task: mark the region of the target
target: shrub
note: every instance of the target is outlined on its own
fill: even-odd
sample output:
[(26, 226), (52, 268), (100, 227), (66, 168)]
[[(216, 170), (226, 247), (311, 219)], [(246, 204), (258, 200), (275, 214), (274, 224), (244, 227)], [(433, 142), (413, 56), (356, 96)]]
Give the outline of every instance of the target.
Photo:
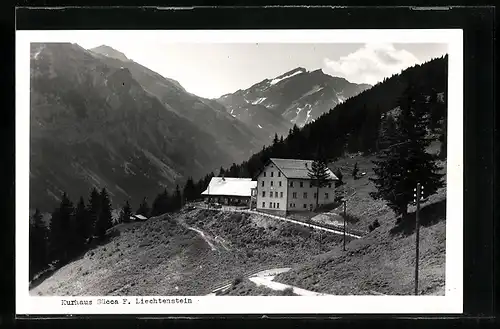
[(378, 220), (379, 219), (375, 219), (372, 224), (374, 229), (378, 227), (380, 227), (380, 224)]
[(235, 286), (241, 283), (242, 281), (243, 283), (243, 278), (241, 276), (237, 276), (239, 277), (236, 277), (233, 281), (232, 285)]
[(285, 289), (281, 292), (282, 297), (283, 296), (295, 296), (295, 293), (293, 292), (293, 288), (289, 287)]
[(368, 227), (370, 232), (372, 232), (374, 229), (373, 225), (371, 223)]

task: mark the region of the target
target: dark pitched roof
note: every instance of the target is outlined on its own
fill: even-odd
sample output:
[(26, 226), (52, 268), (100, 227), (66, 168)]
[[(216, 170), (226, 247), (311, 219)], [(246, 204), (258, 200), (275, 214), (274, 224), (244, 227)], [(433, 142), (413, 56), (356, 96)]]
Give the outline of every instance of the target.
[[(284, 176), (288, 178), (301, 179), (310, 179), (308, 175), (308, 167), (310, 168), (314, 160), (283, 159), (275, 158), (271, 158), (270, 162), (274, 163), (278, 169), (282, 172)], [(338, 180), (338, 179), (329, 167), (328, 172), (331, 180)]]

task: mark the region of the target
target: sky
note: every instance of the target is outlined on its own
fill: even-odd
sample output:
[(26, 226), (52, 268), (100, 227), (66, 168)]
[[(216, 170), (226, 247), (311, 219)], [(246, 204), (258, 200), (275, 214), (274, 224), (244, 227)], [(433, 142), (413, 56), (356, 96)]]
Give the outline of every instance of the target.
[(128, 58), (164, 76), (178, 81), (187, 91), (202, 97), (214, 98), (246, 88), (267, 78), (273, 78), (297, 67), (302, 67), (308, 70), (322, 69), (324, 73), (345, 78), (353, 83), (367, 83), (372, 85), (415, 64), (424, 62), (447, 53), (447, 43), (377, 43), (373, 44), (353, 43), (320, 43), (316, 44), (298, 43), (190, 43), (134, 42), (119, 40), (101, 40), (80, 38), (72, 41), (87, 49), (104, 44), (124, 53)]

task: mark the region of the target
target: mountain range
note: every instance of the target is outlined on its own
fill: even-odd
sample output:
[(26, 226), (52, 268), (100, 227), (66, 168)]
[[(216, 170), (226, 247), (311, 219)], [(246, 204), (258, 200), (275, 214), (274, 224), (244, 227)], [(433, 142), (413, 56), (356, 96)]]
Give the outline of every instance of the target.
[(107, 188), (116, 206), (129, 199), (136, 204), (146, 196), (150, 201), (163, 187), (173, 190), (177, 184), (182, 185), (189, 176), (196, 179), (220, 167), (242, 162), (269, 142), (274, 133), (285, 135), (294, 124), (301, 126), (313, 120), (347, 98), (351, 97), (371, 86), (353, 84), (344, 79), (332, 77), (319, 70), (309, 72), (300, 67), (277, 77), (264, 80), (247, 89), (213, 99), (199, 97), (185, 90), (179, 82), (161, 75), (127, 58), (125, 54), (105, 45), (88, 50), (72, 43), (33, 43), (31, 47), (30, 132), (30, 207), (49, 211), (58, 203), (64, 191), (74, 200), (80, 196), (87, 197), (92, 187)]
[(245, 123), (258, 132), (259, 128), (266, 136), (273, 136), (275, 132), (281, 135), (286, 135), (289, 130), (295, 123), (299, 128), (313, 121), (347, 99), (354, 96), (371, 87), (371, 85), (352, 83), (343, 78), (330, 76), (321, 70), (308, 71), (301, 66), (272, 79), (266, 79), (244, 90), (239, 90), (234, 93), (224, 95), (217, 100), (226, 106), (231, 115)]

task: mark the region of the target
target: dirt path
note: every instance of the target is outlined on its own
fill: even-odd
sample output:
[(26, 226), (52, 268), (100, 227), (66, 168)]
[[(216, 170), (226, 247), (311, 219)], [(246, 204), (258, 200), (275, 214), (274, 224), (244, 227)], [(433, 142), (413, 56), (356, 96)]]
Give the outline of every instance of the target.
[(216, 251), (217, 249), (214, 245), (206, 236), (204, 232), (200, 230), (193, 227), (187, 226), (185, 227), (188, 229), (197, 232), (207, 243), (210, 247), (212, 251)]
[(307, 290), (286, 284), (281, 283), (273, 281), (276, 275), (282, 273), (289, 271), (292, 268), (275, 268), (257, 273), (248, 279), (257, 285), (262, 285), (273, 290), (278, 291), (282, 291), (288, 288), (292, 289), (294, 293), (300, 296), (327, 296), (327, 294), (319, 293)]
[[(304, 226), (323, 231), (340, 235), (344, 234), (342, 229), (335, 229), (327, 228), (299, 221), (284, 217), (269, 214), (255, 211), (251, 210), (231, 209), (228, 208), (223, 210), (223, 211), (239, 213), (247, 213), (254, 214), (271, 218), (292, 223)], [(362, 237), (362, 236), (349, 233), (345, 233), (346, 236), (352, 237), (358, 239)], [(200, 206), (195, 207), (201, 209), (207, 209)]]

